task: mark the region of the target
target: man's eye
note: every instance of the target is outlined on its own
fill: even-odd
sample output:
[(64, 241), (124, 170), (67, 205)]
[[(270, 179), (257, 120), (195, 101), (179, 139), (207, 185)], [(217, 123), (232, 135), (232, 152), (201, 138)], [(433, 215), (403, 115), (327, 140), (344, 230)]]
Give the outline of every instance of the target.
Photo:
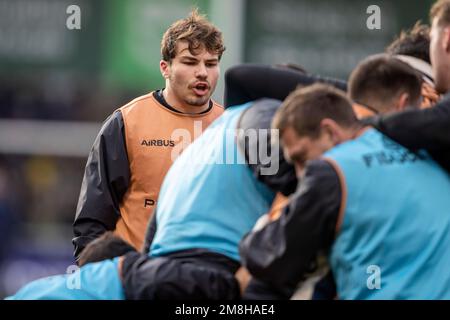
[(183, 63), (187, 65), (195, 65), (195, 62), (191, 61), (184, 61)]
[(207, 63), (206, 66), (211, 68), (217, 66), (217, 63)]

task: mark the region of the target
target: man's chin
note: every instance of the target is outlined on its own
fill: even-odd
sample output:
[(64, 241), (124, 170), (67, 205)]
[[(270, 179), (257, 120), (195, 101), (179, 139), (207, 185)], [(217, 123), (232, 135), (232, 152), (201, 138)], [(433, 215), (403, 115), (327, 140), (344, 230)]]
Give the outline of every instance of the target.
[(210, 98), (210, 96), (206, 97), (205, 97), (190, 99), (186, 101), (189, 105), (200, 107), (203, 106), (209, 102)]
[(435, 86), (436, 91), (440, 94), (445, 94), (449, 92), (450, 90), (450, 83), (444, 82), (436, 81)]
[[(445, 94), (449, 92), (450, 90), (450, 78), (447, 73), (441, 72), (434, 72), (434, 76), (435, 88), (437, 92), (441, 94)], [(446, 68), (445, 70), (449, 70), (450, 73), (450, 68)], [(444, 70), (444, 67), (441, 67), (441, 70)]]

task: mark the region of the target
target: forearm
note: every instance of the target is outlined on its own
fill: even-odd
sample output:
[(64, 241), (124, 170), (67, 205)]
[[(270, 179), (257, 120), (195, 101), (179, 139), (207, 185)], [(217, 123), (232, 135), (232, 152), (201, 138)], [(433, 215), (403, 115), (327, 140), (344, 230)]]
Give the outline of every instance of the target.
[(365, 120), (369, 124), (373, 125), (379, 130), (397, 142), (414, 151), (422, 149), (427, 150), (434, 159), (446, 170), (450, 173), (450, 96), (447, 96), (434, 107), (422, 110), (411, 110), (394, 114), (381, 116)]
[(405, 146), (411, 149), (425, 149), (429, 151), (442, 150), (450, 150), (450, 95), (433, 107), (421, 110), (409, 110), (404, 112), (381, 116), (372, 121), (376, 128), (388, 136)]
[(263, 98), (268, 98), (277, 99), (282, 101), (293, 91), (300, 85), (309, 85), (318, 82), (327, 83), (345, 91), (347, 86), (345, 81), (308, 74), (286, 68), (282, 68), (264, 65), (250, 64), (243, 64), (229, 69), (225, 74), (225, 107), (241, 104)]

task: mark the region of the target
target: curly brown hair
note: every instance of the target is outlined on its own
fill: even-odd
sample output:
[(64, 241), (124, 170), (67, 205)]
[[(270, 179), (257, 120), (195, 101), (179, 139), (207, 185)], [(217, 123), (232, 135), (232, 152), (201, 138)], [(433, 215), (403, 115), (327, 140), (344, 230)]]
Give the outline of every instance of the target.
[(397, 38), (386, 48), (385, 52), (394, 55), (406, 55), (414, 57), (430, 63), (429, 47), (430, 45), (430, 30), (429, 26), (421, 23), (421, 21), (417, 21), (413, 28), (408, 30), (403, 30)]
[(225, 49), (221, 31), (210, 22), (206, 18), (204, 15), (199, 14), (198, 9), (193, 9), (187, 18), (174, 22), (164, 34), (161, 43), (161, 51), (162, 59), (170, 63), (177, 53), (177, 43), (181, 41), (187, 41), (189, 52), (194, 55), (199, 49), (204, 48), (211, 53), (217, 53), (219, 56), (219, 61)]

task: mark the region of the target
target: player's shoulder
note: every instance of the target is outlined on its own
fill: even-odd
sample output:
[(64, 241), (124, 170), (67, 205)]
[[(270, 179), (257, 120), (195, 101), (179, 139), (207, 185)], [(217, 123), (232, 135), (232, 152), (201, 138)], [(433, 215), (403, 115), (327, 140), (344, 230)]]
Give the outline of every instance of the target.
[(214, 100), (211, 100), (213, 104), (213, 107), (216, 108), (217, 108), (223, 111), (224, 110), (224, 106), (220, 104)]
[(143, 104), (145, 104), (149, 102), (153, 102), (154, 101), (153, 92), (154, 94), (153, 90), (152, 92), (137, 97), (119, 108), (118, 111), (125, 112), (123, 111), (127, 111), (130, 109), (138, 107)]

